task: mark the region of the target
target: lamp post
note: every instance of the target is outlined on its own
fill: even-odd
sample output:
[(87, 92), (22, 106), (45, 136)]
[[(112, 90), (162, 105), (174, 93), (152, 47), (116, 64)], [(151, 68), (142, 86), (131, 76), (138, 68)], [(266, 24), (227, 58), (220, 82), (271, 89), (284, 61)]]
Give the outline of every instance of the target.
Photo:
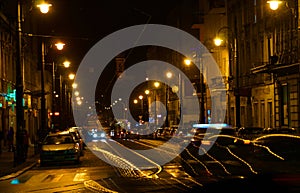
[[(197, 58), (198, 60), (198, 56), (196, 52), (193, 57), (195, 57), (195, 64), (199, 63), (199, 68), (200, 72), (199, 74), (200, 92), (200, 108), (199, 123), (205, 123), (205, 107), (204, 102), (205, 104), (204, 87), (203, 66), (202, 62), (201, 64), (201, 59), (200, 57), (198, 62)], [(184, 62), (185, 65), (189, 67), (191, 64), (192, 63), (190, 59), (185, 59)], [(180, 82), (181, 82), (181, 78), (179, 77)], [(180, 98), (182, 97), (180, 94)]]
[[(166, 119), (165, 124), (167, 128), (169, 125), (169, 115), (168, 110), (169, 94), (169, 90), (168, 86), (170, 85), (165, 84), (166, 100)], [(168, 79), (172, 78), (173, 75), (172, 72), (168, 72), (167, 71), (166, 76)]]
[(17, 123), (16, 140), (16, 151), (14, 155), (14, 165), (20, 164), (21, 163), (25, 161), (25, 160), (21, 159), (23, 158), (23, 153), (24, 153), (21, 148), (21, 136), (20, 136), (24, 125), (24, 121), (23, 102), (23, 66), (24, 68), (22, 57), (23, 57), (22, 50), (22, 4), (21, 0), (18, 0), (17, 15), (18, 20), (17, 23), (17, 29), (18, 33), (17, 40), (17, 48), (16, 69), (16, 107), (17, 105), (16, 112)]
[[(45, 43), (43, 39), (42, 41), (42, 48), (41, 46), (42, 51), (40, 52), (42, 52), (41, 71), (41, 108), (41, 128), (40, 128), (43, 134), (45, 135), (46, 131), (47, 133), (46, 127), (47, 129), (46, 122), (47, 113), (46, 115), (46, 109), (45, 104), (46, 106), (45, 89), (44, 75), (45, 65)], [(51, 6), (53, 5), (44, 3), (36, 6), (40, 8), (41, 13), (45, 14), (48, 13), (50, 5)], [(42, 137), (46, 137), (44, 136), (39, 136)]]
[(157, 127), (158, 123), (157, 114), (157, 104), (156, 106), (157, 102), (156, 104), (157, 96), (157, 90), (160, 86), (160, 83), (158, 82), (154, 82), (155, 91), (154, 89), (155, 93), (154, 94), (154, 105), (155, 103), (154, 110), (155, 123), (155, 127)]
[(44, 78), (45, 62), (45, 44), (43, 40), (42, 43), (42, 53), (41, 76), (41, 88), (42, 92), (41, 99), (41, 128), (44, 134), (47, 130), (46, 123), (46, 118), (47, 114), (46, 113), (46, 109), (45, 104), (46, 106), (45, 89), (45, 82)]
[[(22, 9), (22, 5), (23, 1), (22, 0), (18, 0), (17, 3), (17, 35), (16, 42), (17, 46), (16, 61), (16, 104), (17, 108), (16, 113), (16, 148), (17, 146), (16, 151), (14, 155), (14, 165), (18, 165), (26, 160), (26, 156), (23, 154), (25, 153), (23, 149), (22, 148), (23, 139), (21, 135), (22, 135), (22, 131), (24, 128), (24, 113), (23, 109), (24, 79), (23, 75), (24, 71), (22, 42), (22, 34), (23, 36), (22, 27), (22, 15), (23, 17)], [(43, 4), (41, 5), (37, 5), (42, 13), (47, 13), (51, 4)], [(42, 81), (41, 86), (44, 86)]]
[(142, 118), (140, 119), (143, 119), (144, 112), (142, 111), (144, 110), (143, 107), (143, 95), (139, 95), (138, 99), (139, 98), (141, 102), (141, 114)]
[[(69, 75), (68, 73), (68, 77), (66, 80), (64, 77), (63, 85), (61, 91), (62, 89), (62, 100), (61, 109), (62, 109), (60, 113), (61, 115), (61, 124), (63, 128), (68, 128), (73, 124), (71, 120), (67, 118), (69, 118), (70, 108), (71, 110), (70, 103), (71, 105), (70, 100), (69, 83), (69, 81), (73, 81), (75, 79), (75, 75), (74, 73), (70, 73)], [(67, 120), (69, 121), (64, 121)]]
[[(216, 46), (220, 46), (222, 45), (224, 40), (220, 36), (220, 34), (222, 30), (226, 30), (230, 32), (231, 33), (226, 35), (229, 40), (228, 42), (229, 46), (229, 74), (228, 81), (231, 81), (231, 79), (233, 72), (233, 68), (235, 65), (235, 76), (234, 80), (235, 86), (234, 90), (235, 102), (235, 124), (237, 128), (241, 127), (240, 112), (240, 95), (239, 74), (239, 69), (238, 58), (237, 45), (238, 47), (237, 40), (237, 24), (235, 20), (234, 23), (234, 32), (227, 26), (222, 27), (218, 30), (217, 35), (217, 36), (214, 40), (214, 42)], [(228, 97), (228, 103), (230, 102), (229, 95)], [(230, 112), (230, 109), (228, 109), (228, 112)]]
[[(62, 94), (61, 89), (62, 91), (61, 82), (60, 80), (60, 87), (58, 88), (56, 88), (56, 78), (57, 74), (56, 72), (58, 67), (62, 66), (65, 68), (69, 68), (71, 63), (67, 60), (63, 62), (63, 65), (62, 65), (58, 63), (58, 64), (54, 62), (50, 65), (52, 65), (52, 111), (51, 109), (52, 113), (51, 112), (52, 116), (52, 130), (56, 123), (56, 117), (59, 116), (61, 117), (62, 115), (61, 109), (58, 113), (57, 110), (57, 102), (56, 98), (60, 97), (60, 99), (62, 99), (61, 96)], [(59, 45), (57, 44), (55, 44), (58, 50), (62, 50), (64, 48), (59, 48)], [(62, 107), (62, 104), (59, 104), (60, 107)], [(61, 76), (59, 76), (59, 81), (61, 78)], [(66, 91), (64, 94), (68, 94)], [(68, 103), (64, 104), (67, 105), (68, 105)], [(58, 94), (58, 90), (59, 88), (59, 92)]]

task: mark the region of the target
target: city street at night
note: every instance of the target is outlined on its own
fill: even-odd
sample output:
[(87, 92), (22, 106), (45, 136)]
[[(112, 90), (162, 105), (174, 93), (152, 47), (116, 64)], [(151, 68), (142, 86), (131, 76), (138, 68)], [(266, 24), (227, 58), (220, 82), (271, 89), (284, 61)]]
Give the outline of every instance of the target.
[(124, 193), (199, 193), (300, 193), (300, 19), (300, 0), (108, 0), (0, 0), (0, 193), (89, 193), (93, 192)]

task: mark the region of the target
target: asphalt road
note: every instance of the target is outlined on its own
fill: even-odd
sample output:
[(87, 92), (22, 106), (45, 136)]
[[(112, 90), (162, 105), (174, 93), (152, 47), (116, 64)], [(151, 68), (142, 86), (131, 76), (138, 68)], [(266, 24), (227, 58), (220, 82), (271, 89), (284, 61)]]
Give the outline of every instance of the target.
[[(298, 192), (300, 189), (299, 185), (300, 174), (298, 162), (280, 162), (277, 158), (271, 161), (262, 159), (251, 152), (253, 148), (249, 146), (234, 147), (228, 148), (222, 146), (218, 146), (210, 150), (203, 155), (200, 155), (192, 149), (187, 150), (178, 155), (174, 154), (174, 149), (176, 149), (176, 145), (172, 144), (161, 146), (165, 141), (142, 139), (144, 140), (121, 140), (117, 141), (109, 140), (98, 141), (89, 143), (79, 164), (67, 163), (51, 164), (42, 167), (38, 165), (24, 173), (16, 178), (0, 182), (0, 193), (35, 192), (47, 193), (58, 192), (136, 192), (214, 192), (221, 190), (227, 192)], [(143, 151), (132, 151), (135, 150), (148, 150), (160, 146), (155, 155), (151, 154), (144, 154)], [(276, 175), (269, 173), (279, 166)], [(162, 165), (159, 164), (160, 159), (165, 159), (166, 163)], [(294, 171), (294, 173), (289, 172), (282, 175), (286, 171)]]

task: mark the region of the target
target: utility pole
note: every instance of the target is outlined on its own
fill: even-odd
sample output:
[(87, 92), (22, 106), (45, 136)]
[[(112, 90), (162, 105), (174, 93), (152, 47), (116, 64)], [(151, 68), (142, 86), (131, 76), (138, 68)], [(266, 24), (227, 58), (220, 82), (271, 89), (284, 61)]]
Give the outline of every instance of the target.
[(235, 48), (235, 64), (236, 68), (235, 75), (235, 87), (236, 85), (235, 92), (235, 97), (236, 115), (236, 127), (239, 128), (241, 127), (240, 118), (240, 100), (239, 77), (239, 58), (238, 54), (239, 52), (238, 48), (237, 29), (237, 19), (235, 16), (234, 21), (234, 32), (235, 40), (234, 44)]
[(41, 99), (41, 128), (39, 129), (42, 129), (43, 133), (47, 130), (46, 123), (46, 106), (45, 89), (44, 77), (45, 59), (45, 44), (43, 39), (42, 41), (42, 48), (41, 52), (42, 52), (41, 71), (41, 92), (42, 90)]
[(202, 58), (199, 58), (199, 62), (200, 66), (199, 65), (200, 69), (199, 67), (200, 72), (199, 76), (200, 82), (200, 102), (201, 100), (200, 105), (200, 118), (199, 122), (203, 124), (205, 123), (205, 104), (204, 106), (205, 100), (204, 93), (205, 89), (204, 82), (204, 71), (203, 67)]
[(17, 9), (17, 31), (18, 29), (17, 43), (18, 49), (17, 47), (16, 68), (16, 123), (16, 148), (14, 156), (14, 165), (17, 165), (25, 161), (24, 159), (22, 145), (22, 137), (21, 137), (24, 124), (23, 100), (23, 65), (22, 38), (22, 0), (18, 0)]

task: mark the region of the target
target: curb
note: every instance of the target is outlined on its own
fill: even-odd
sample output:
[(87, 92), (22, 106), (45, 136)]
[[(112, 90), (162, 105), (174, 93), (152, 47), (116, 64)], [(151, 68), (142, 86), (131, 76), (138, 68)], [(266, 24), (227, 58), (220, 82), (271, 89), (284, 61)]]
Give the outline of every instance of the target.
[(26, 167), (14, 173), (4, 176), (0, 177), (0, 181), (2, 181), (10, 179), (15, 178), (23, 173), (28, 170), (35, 166), (37, 163), (38, 162), (35, 162)]

